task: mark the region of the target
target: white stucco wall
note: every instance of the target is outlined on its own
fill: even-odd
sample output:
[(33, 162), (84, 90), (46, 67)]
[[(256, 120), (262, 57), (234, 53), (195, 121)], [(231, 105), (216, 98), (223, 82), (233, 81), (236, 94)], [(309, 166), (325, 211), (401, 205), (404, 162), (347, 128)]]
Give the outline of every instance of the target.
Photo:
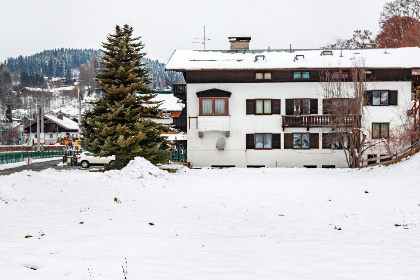
[[(249, 165), (263, 165), (267, 167), (302, 167), (306, 165), (315, 165), (320, 168), (324, 165), (334, 165), (338, 167), (347, 167), (344, 152), (330, 149), (322, 149), (322, 138), (320, 134), (319, 149), (299, 150), (284, 149), (284, 133), (307, 132), (306, 128), (286, 128), (282, 131), (282, 115), (285, 115), (285, 100), (295, 98), (318, 98), (318, 114), (322, 114), (322, 88), (321, 83), (315, 82), (295, 83), (234, 83), (212, 84), (187, 84), (187, 94), (188, 106), (187, 117), (194, 117), (189, 119), (188, 130), (188, 160), (194, 166), (231, 165), (238, 167), (245, 167)], [(372, 122), (390, 122), (390, 129), (401, 124), (400, 114), (406, 112), (411, 96), (411, 82), (368, 82), (368, 90), (378, 89), (383, 90), (398, 90), (398, 106), (366, 106), (363, 126), (370, 131)], [(199, 113), (199, 99), (196, 95), (197, 92), (213, 88), (219, 89), (233, 93), (229, 99), (229, 118), (224, 117), (222, 121), (211, 121), (210, 129), (206, 129), (203, 133), (203, 137), (199, 137), (199, 128), (201, 128)], [(254, 133), (281, 133), (281, 150), (246, 150), (246, 135)], [(281, 115), (246, 115), (246, 99), (257, 99), (255, 98), (281, 99)], [(220, 138), (224, 138), (226, 142), (224, 151), (219, 151), (216, 147), (216, 141)], [(318, 128), (310, 128), (309, 133), (321, 133), (326, 131)], [(230, 137), (225, 136), (227, 118), (229, 120)]]

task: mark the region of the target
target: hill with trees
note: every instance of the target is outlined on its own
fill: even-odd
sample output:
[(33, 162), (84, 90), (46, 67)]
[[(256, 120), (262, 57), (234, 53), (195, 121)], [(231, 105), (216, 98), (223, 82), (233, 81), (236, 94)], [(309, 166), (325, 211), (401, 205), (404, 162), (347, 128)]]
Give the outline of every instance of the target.
[[(50, 78), (55, 77), (68, 77), (69, 73), (78, 76), (82, 65), (89, 65), (92, 59), (92, 56), (100, 58), (102, 54), (100, 50), (90, 49), (81, 49), (62, 48), (58, 49), (48, 50), (29, 56), (20, 56), (17, 58), (9, 58), (1, 64), (0, 62), (0, 70), (5, 66), (13, 73), (16, 72), (27, 72), (24, 74), (25, 80), (29, 76), (38, 77), (42, 75)], [(157, 60), (152, 60), (147, 58), (143, 58), (141, 63), (145, 63), (150, 70), (151, 87), (157, 89), (161, 89), (166, 86), (170, 86), (174, 83), (178, 83), (182, 82), (182, 75), (175, 72), (165, 72), (165, 65)]]

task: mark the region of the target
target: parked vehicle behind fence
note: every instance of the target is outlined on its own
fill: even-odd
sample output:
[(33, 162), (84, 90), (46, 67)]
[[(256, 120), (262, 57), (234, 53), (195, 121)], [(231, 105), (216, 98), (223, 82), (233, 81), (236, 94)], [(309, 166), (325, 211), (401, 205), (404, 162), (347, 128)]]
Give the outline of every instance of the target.
[(84, 168), (88, 168), (91, 166), (98, 166), (107, 164), (111, 164), (115, 159), (115, 156), (102, 157), (96, 156), (93, 153), (85, 151), (78, 155), (78, 163)]

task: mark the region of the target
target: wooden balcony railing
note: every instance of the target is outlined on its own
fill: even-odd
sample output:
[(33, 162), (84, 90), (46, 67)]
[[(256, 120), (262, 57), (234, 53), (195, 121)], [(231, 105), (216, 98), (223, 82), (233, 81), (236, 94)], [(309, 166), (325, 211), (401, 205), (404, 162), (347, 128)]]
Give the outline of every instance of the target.
[(175, 129), (178, 129), (184, 132), (187, 132), (187, 118), (186, 116), (182, 116), (180, 117), (173, 117), (173, 122)]
[(290, 115), (286, 116), (282, 116), (282, 125), (283, 129), (286, 127), (305, 127), (309, 129), (311, 127), (329, 127), (339, 125), (346, 127), (350, 127), (354, 126), (357, 121), (357, 116), (353, 115), (340, 116), (332, 115), (305, 115), (301, 116)]

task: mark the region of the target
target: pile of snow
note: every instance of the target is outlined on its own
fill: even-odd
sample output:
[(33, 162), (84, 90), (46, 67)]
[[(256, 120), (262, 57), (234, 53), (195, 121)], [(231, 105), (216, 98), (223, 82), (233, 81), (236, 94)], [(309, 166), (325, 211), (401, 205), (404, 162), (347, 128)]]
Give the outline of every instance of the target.
[(112, 170), (105, 173), (110, 177), (114, 177), (116, 176), (126, 178), (135, 179), (133, 180), (140, 179), (151, 180), (159, 178), (162, 179), (169, 179), (169, 174), (165, 171), (160, 169), (142, 157), (136, 157), (135, 159), (130, 161), (128, 165), (121, 170)]

